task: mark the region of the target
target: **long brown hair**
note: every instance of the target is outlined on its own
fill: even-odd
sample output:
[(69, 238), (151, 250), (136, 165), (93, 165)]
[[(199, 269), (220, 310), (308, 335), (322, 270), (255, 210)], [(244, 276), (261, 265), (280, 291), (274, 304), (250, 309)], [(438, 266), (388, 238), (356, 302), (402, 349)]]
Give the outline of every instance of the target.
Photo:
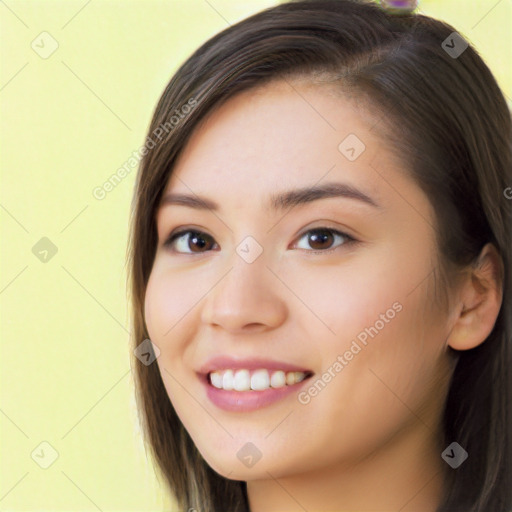
[[(320, 78), (372, 103), (382, 115), (378, 129), (386, 127), (396, 135), (388, 141), (404, 162), (411, 176), (428, 196), (436, 211), (436, 224), (442, 282), (448, 287), (456, 271), (474, 265), (485, 243), (494, 243), (503, 260), (503, 303), (490, 337), (476, 348), (460, 352), (447, 397), (443, 420), (446, 447), (455, 440), (467, 450), (470, 456), (458, 469), (451, 471), (438, 512), (504, 512), (512, 508), (511, 483), (512, 310), (511, 295), (511, 208), (512, 164), (511, 114), (493, 75), (471, 44), (456, 56), (445, 47), (453, 48), (453, 26), (417, 13), (395, 14), (365, 0), (296, 0), (264, 10), (228, 28), (208, 40), (183, 63), (168, 84), (157, 104), (148, 133), (148, 149), (139, 168), (133, 199), (129, 245), (127, 254), (132, 313), (132, 349), (149, 337), (144, 318), (144, 297), (157, 246), (155, 211), (173, 169), (173, 165), (195, 128), (208, 112), (237, 93), (279, 79), (302, 77), (314, 81)], [(183, 512), (191, 508), (204, 512), (249, 512), (246, 483), (224, 478), (207, 465), (182, 424), (169, 400), (156, 363), (147, 366), (132, 356), (137, 399), (145, 440), (158, 467)]]

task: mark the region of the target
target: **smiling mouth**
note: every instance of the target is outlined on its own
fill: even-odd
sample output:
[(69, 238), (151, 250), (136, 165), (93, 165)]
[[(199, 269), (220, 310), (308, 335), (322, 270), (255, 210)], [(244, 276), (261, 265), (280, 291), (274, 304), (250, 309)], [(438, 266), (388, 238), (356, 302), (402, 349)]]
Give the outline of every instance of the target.
[(270, 389), (278, 389), (295, 385), (311, 377), (314, 373), (310, 371), (303, 372), (299, 371), (269, 370), (263, 368), (254, 370), (242, 369), (233, 370), (233, 369), (216, 370), (208, 373), (206, 377), (209, 384), (219, 390), (244, 392), (245, 391), (264, 391)]

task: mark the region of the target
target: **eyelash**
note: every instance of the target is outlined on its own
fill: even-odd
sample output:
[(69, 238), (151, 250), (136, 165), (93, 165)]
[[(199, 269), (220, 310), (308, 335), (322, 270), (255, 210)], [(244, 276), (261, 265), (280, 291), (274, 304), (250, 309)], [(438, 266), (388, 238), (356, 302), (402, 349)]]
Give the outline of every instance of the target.
[[(300, 240), (310, 233), (312, 232), (325, 231), (329, 232), (335, 235), (338, 235), (345, 239), (345, 242), (337, 246), (328, 249), (320, 250), (310, 250), (302, 249), (309, 253), (320, 254), (330, 253), (344, 246), (351, 245), (358, 242), (358, 240), (344, 232), (332, 228), (322, 227), (315, 227), (305, 232), (299, 236), (298, 240)], [(200, 235), (201, 237), (204, 235), (209, 236), (208, 234), (202, 231), (194, 229), (184, 229), (170, 235), (168, 239), (164, 242), (163, 246), (167, 248), (171, 248), (174, 241), (184, 235), (192, 233)], [(181, 252), (170, 249), (178, 254), (199, 255), (209, 251), (195, 253)]]

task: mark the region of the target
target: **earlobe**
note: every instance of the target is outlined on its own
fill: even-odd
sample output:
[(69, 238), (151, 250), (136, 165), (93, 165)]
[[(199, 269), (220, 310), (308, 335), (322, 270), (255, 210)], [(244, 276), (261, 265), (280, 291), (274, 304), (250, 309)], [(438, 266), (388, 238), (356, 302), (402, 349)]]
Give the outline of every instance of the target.
[(497, 250), (493, 244), (488, 243), (483, 248), (476, 264), (468, 273), (467, 278), (461, 288), (459, 303), (459, 313), (447, 341), (448, 346), (456, 350), (468, 350), (476, 347), (485, 341), (492, 331), (501, 308), (503, 291), (503, 261)]

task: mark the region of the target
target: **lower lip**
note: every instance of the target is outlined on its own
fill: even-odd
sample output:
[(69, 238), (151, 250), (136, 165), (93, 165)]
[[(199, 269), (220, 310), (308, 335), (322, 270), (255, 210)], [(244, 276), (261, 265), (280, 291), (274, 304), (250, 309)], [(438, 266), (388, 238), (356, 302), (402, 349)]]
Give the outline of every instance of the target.
[(297, 393), (304, 384), (308, 381), (310, 377), (306, 378), (300, 382), (292, 385), (279, 388), (269, 388), (265, 390), (259, 391), (252, 390), (248, 391), (231, 391), (215, 388), (209, 381), (208, 376), (201, 376), (203, 384), (206, 386), (206, 393), (209, 399), (218, 407), (226, 411), (239, 412), (248, 412), (260, 409), (280, 400), (292, 394)]

